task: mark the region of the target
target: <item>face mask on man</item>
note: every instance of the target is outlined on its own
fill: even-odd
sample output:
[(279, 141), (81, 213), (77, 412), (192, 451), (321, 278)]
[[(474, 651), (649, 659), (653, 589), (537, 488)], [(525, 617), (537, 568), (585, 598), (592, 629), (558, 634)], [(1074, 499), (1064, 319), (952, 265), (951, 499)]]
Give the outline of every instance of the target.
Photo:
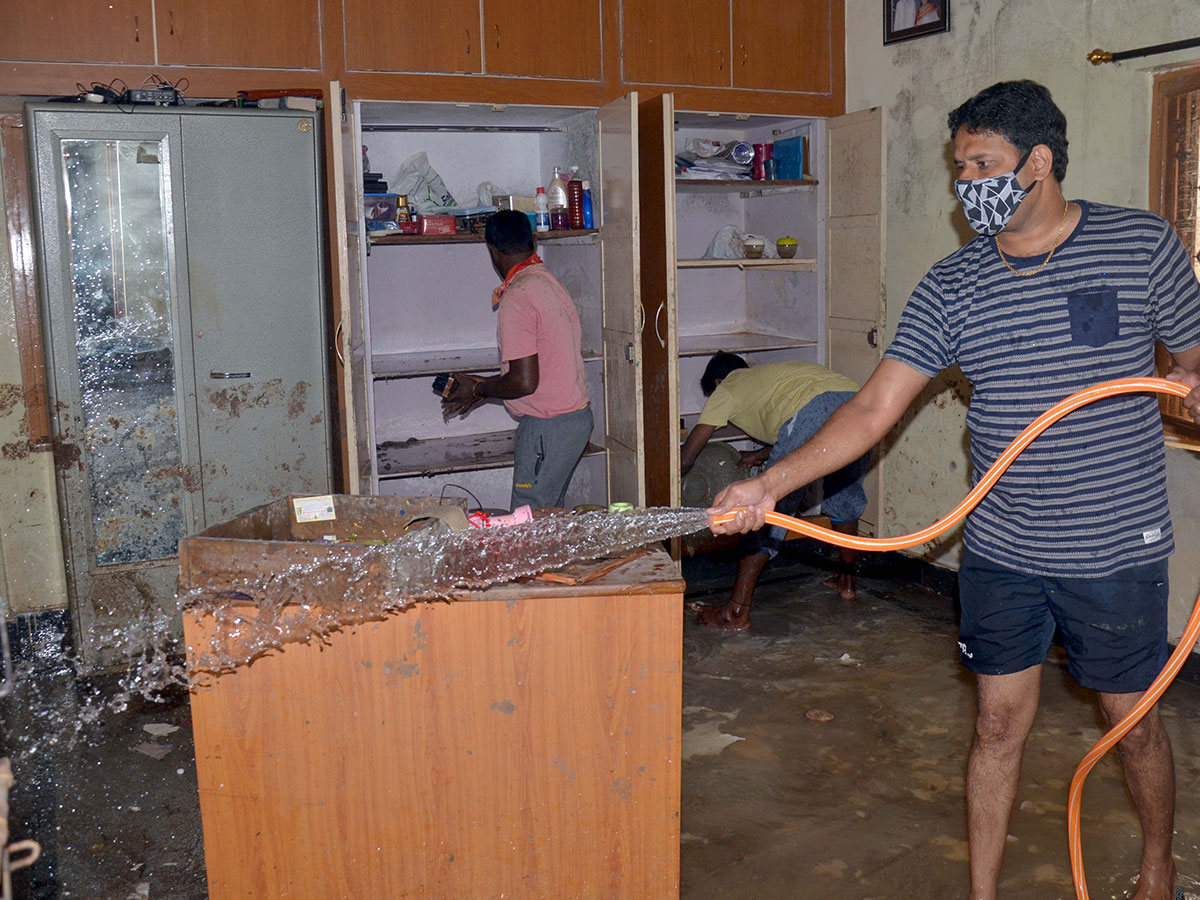
[(1017, 174), (1028, 159), (1033, 148), (1029, 148), (1012, 172), (974, 180), (956, 180), (955, 189), (971, 227), (981, 235), (992, 236), (1002, 231), (1012, 218), (1021, 202), (1036, 185), (1036, 181), (1027, 188), (1022, 188), (1017, 179)]

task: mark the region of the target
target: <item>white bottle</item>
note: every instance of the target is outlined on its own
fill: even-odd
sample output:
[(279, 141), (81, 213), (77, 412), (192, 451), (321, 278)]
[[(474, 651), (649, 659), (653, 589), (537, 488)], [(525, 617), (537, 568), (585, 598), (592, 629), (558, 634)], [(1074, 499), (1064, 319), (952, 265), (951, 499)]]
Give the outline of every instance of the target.
[(538, 187), (536, 191), (535, 202), (535, 232), (548, 232), (550, 229), (550, 221), (546, 194), (544, 188)]
[(566, 209), (568, 205), (568, 200), (566, 184), (562, 177), (560, 167), (555, 166), (553, 170), (553, 176), (546, 191), (549, 210)]

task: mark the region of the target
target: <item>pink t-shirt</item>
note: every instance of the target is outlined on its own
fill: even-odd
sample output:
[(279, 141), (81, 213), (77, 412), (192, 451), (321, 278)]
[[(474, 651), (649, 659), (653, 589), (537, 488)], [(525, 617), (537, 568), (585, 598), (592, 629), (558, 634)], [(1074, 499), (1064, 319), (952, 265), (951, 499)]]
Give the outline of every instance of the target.
[(497, 335), (503, 372), (508, 372), (509, 361), (537, 354), (539, 375), (538, 387), (531, 395), (503, 402), (512, 415), (546, 418), (580, 410), (589, 402), (581, 353), (581, 326), (575, 306), (565, 288), (543, 265), (534, 265), (519, 272), (502, 295), (498, 309)]

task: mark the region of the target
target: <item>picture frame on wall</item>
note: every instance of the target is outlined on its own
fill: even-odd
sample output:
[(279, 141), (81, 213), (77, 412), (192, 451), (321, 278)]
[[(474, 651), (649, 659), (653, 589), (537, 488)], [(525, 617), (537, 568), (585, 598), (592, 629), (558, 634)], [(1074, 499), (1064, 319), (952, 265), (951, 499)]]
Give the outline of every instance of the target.
[(948, 32), (950, 25), (950, 0), (882, 0), (884, 24), (883, 41), (885, 45), (937, 33)]

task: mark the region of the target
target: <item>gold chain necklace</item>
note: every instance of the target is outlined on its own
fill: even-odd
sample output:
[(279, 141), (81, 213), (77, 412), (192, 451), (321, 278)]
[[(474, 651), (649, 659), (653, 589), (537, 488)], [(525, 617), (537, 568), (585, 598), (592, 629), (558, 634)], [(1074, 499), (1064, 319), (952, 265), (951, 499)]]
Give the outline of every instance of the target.
[(997, 238), (996, 242), (996, 248), (1003, 262), (1012, 273), (1020, 277), (1030, 277), (1040, 272), (1050, 261), (1060, 242), (1069, 210), (1069, 199), (1065, 204), (1063, 217), (1057, 232), (1054, 243), (1046, 258), (1037, 268), (1030, 271), (1020, 271), (1012, 266), (1007, 260)]

